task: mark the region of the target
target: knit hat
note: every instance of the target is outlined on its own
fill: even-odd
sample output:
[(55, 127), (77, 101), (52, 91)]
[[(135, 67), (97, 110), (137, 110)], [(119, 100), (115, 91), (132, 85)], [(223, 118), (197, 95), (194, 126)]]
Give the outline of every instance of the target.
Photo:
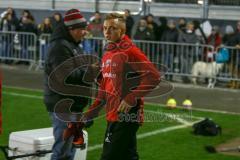
[(85, 18), (83, 16), (78, 9), (72, 9), (68, 10), (65, 14), (64, 18), (64, 22), (65, 26), (69, 28), (70, 29), (81, 28), (85, 28), (87, 26), (87, 22)]

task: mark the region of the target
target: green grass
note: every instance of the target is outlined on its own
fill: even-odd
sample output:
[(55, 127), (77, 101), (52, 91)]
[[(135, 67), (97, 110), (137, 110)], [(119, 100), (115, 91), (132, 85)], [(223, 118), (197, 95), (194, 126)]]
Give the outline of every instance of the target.
[[(240, 157), (227, 156), (220, 154), (209, 154), (204, 150), (204, 146), (209, 145), (215, 145), (220, 144), (228, 140), (239, 136), (240, 134), (239, 115), (230, 115), (206, 112), (193, 111), (193, 116), (204, 117), (210, 117), (223, 127), (223, 132), (221, 136), (211, 137), (196, 136), (191, 133), (192, 129), (190, 127), (167, 132), (144, 138), (138, 140), (138, 149), (141, 159), (142, 160), (172, 160), (174, 159), (181, 160), (238, 160)], [(39, 128), (50, 127), (51, 125), (49, 117), (44, 105), (42, 99), (30, 98), (9, 94), (12, 93), (25, 94), (35, 96), (42, 96), (41, 92), (17, 89), (3, 88), (4, 93), (3, 94), (3, 133), (0, 137), (0, 145), (7, 145), (10, 132)], [(106, 125), (105, 118), (101, 118), (94, 122), (94, 126), (88, 129), (89, 137), (89, 146), (93, 146), (102, 143)], [(178, 122), (173, 120), (172, 121), (148, 122), (143, 125), (137, 133), (140, 134), (178, 125), (183, 125)], [(145, 109), (156, 112), (155, 116), (160, 112), (165, 112), (179, 114), (189, 114), (177, 109), (173, 111), (162, 107), (151, 105), (145, 105)], [(98, 160), (101, 153), (101, 149), (99, 149), (88, 152), (88, 160)], [(2, 154), (0, 152), (0, 160), (4, 159)], [(195, 121), (194, 117), (192, 120)]]

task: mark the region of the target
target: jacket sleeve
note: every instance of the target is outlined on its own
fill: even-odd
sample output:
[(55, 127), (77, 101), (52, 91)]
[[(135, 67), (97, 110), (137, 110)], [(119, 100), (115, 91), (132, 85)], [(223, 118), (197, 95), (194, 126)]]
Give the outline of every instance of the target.
[(153, 90), (160, 82), (160, 74), (156, 68), (155, 67), (142, 52), (141, 50), (134, 46), (129, 56), (129, 60), (131, 61), (130, 65), (133, 70), (136, 71), (140, 71), (141, 75), (139, 78), (140, 81), (138, 86), (134, 87), (136, 88), (130, 91), (130, 92), (124, 99), (129, 105), (134, 106), (136, 102), (136, 99), (141, 98), (145, 96)]
[(181, 43), (185, 43), (184, 33), (180, 33), (178, 36), (177, 42)]
[(87, 121), (91, 120), (99, 115), (99, 113), (106, 103), (105, 100), (105, 93), (103, 80), (99, 80), (99, 84), (100, 84), (97, 94), (97, 96), (95, 100), (91, 106), (89, 108), (85, 114), (84, 119), (85, 117), (85, 121)]

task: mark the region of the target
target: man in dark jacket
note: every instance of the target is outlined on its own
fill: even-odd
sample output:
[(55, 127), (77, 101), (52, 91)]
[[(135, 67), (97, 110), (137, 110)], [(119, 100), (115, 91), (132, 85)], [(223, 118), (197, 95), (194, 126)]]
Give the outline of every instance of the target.
[[(147, 26), (153, 30), (154, 35), (155, 35), (159, 34), (158, 33), (158, 25), (154, 20), (154, 16), (151, 14), (149, 14), (146, 16)], [(154, 39), (155, 40), (157, 40), (157, 37), (155, 36)]]
[[(72, 144), (73, 138), (63, 140), (63, 133), (67, 126), (66, 121), (60, 120), (57, 114), (56, 110), (59, 104), (62, 100), (71, 99), (73, 103), (70, 108), (67, 104), (63, 104), (62, 108), (66, 108), (70, 110), (69, 114), (74, 113), (78, 113), (82, 111), (84, 107), (88, 104), (89, 99), (81, 96), (77, 96), (66, 94), (64, 94), (64, 89), (66, 89), (69, 85), (74, 86), (80, 85), (81, 86), (89, 86), (83, 82), (84, 69), (77, 69), (77, 61), (74, 59), (72, 64), (70, 60), (69, 62), (70, 64), (63, 69), (67, 69), (69, 66), (76, 69), (68, 74), (69, 76), (64, 77), (64, 82), (59, 82), (59, 77), (64, 76), (64, 70), (61, 73), (57, 74), (56, 70), (67, 62), (69, 59), (74, 58), (80, 55), (84, 52), (79, 48), (79, 44), (83, 38), (86, 32), (86, 28), (87, 24), (85, 18), (81, 14), (79, 10), (75, 9), (70, 9), (72, 10), (67, 11), (64, 18), (64, 23), (57, 26), (52, 35), (50, 45), (46, 59), (44, 73), (45, 71), (45, 79), (44, 102), (46, 106), (52, 120), (53, 128), (53, 132), (55, 140), (53, 147), (53, 152), (51, 160), (58, 160), (62, 159), (67, 160), (71, 160), (74, 158), (75, 150)], [(58, 77), (54, 80), (54, 76)]]
[[(168, 20), (167, 26), (169, 27), (165, 30), (165, 31), (162, 36), (161, 41), (168, 42), (171, 44), (167, 45), (166, 45), (162, 47), (162, 55), (164, 58), (164, 64), (168, 67), (168, 71), (170, 72), (174, 72), (173, 71), (176, 66), (174, 66), (174, 59), (176, 56), (176, 45), (172, 44), (171, 43), (171, 42), (176, 43), (178, 39), (178, 31), (176, 27), (176, 22), (173, 20)], [(172, 80), (172, 76), (170, 75), (166, 77), (168, 80)]]
[(51, 20), (52, 26), (54, 31), (55, 29), (55, 27), (56, 29), (58, 25), (63, 23), (63, 19), (61, 13), (57, 12), (56, 12), (52, 15)]
[(161, 39), (163, 35), (167, 29), (168, 28), (167, 25), (167, 18), (165, 17), (159, 17), (159, 20), (160, 24), (157, 29), (156, 39), (157, 41), (161, 41)]
[(176, 22), (173, 20), (168, 20), (167, 27), (166, 31), (164, 32), (161, 38), (161, 41), (168, 42), (177, 42), (178, 40), (178, 30), (176, 28)]
[(154, 33), (153, 29), (149, 28), (148, 29), (147, 22), (143, 17), (142, 19), (140, 19), (137, 29), (134, 35), (134, 39), (137, 40), (146, 40), (153, 41), (155, 37), (154, 38)]
[[(182, 45), (181, 47), (177, 48), (177, 55), (180, 60), (181, 71), (179, 72), (186, 74), (190, 74), (191, 71), (190, 71), (193, 64), (198, 57), (194, 54), (195, 52), (195, 46), (191, 46), (187, 45), (186, 46)], [(195, 33), (195, 27), (193, 22), (188, 22), (186, 26), (186, 28), (184, 32), (180, 32), (179, 36), (178, 37), (178, 42), (184, 44), (184, 43), (191, 44), (196, 44), (199, 42), (198, 39), (197, 35)], [(182, 79), (184, 83), (190, 83), (190, 79), (186, 76), (183, 76)]]
[(240, 21), (237, 22), (236, 36), (236, 40), (235, 41), (236, 47), (240, 48)]
[(132, 17), (129, 9), (125, 9), (124, 12), (124, 13), (126, 20), (126, 35), (127, 35), (131, 38), (132, 29), (134, 24), (134, 20), (133, 17)]

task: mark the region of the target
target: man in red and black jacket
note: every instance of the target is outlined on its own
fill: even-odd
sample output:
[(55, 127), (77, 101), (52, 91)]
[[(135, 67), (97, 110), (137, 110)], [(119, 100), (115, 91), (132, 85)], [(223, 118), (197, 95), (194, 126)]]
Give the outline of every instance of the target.
[(147, 58), (140, 49), (135, 46), (129, 38), (125, 35), (126, 25), (124, 17), (119, 14), (113, 13), (107, 15), (103, 26), (105, 38), (108, 42), (105, 48), (105, 52), (102, 58), (101, 65), (101, 76), (98, 95), (95, 101), (86, 114), (89, 119), (96, 117), (99, 113), (102, 104), (104, 104), (104, 108), (106, 111), (106, 118), (108, 125), (106, 130), (102, 155), (100, 160), (138, 160), (138, 157), (136, 141), (136, 133), (140, 125), (143, 121), (143, 97), (145, 96), (159, 84), (160, 80), (160, 74), (151, 62)]

